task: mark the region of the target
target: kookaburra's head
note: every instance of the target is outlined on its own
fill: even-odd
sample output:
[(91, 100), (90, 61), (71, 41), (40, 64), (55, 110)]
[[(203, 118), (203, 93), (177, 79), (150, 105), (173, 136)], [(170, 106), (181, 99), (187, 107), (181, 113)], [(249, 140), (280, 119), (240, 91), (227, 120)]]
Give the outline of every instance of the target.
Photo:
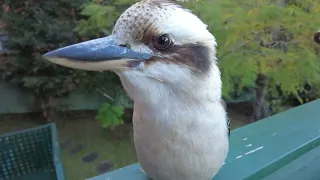
[(148, 101), (156, 102), (166, 95), (176, 95), (180, 94), (187, 98), (194, 98), (198, 100), (204, 98), (212, 100), (220, 100), (221, 92), (221, 86), (220, 73), (216, 63), (216, 42), (214, 37), (207, 29), (207, 27), (198, 17), (188, 10), (184, 9), (173, 0), (142, 0), (129, 8), (118, 19), (111, 35), (107, 37), (96, 39), (62, 48), (48, 53), (44, 55), (45, 58), (54, 63), (71, 68), (94, 71), (101, 71), (110, 70), (116, 72), (120, 77), (123, 85), (131, 98), (136, 101), (144, 101), (145, 97), (148, 97)]

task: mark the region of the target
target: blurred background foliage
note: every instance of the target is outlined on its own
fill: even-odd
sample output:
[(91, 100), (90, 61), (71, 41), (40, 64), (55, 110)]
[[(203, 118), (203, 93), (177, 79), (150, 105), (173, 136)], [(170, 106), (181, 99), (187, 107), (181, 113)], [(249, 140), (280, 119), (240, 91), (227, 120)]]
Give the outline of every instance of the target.
[(254, 109), (252, 120), (257, 120), (272, 114), (285, 110), (285, 107), (298, 105), (318, 98), (320, 94), (320, 75), (319, 46), (312, 40), (314, 33), (318, 30), (320, 21), (319, 17), (320, 5), (319, 1), (307, 0), (303, 1), (293, 0), (257, 0), (211, 1), (207, 0), (197, 4), (193, 3), (188, 6), (196, 12), (208, 25), (210, 30), (215, 36), (218, 42), (218, 57), (222, 73), (223, 83), (223, 95), (226, 99), (233, 98), (244, 93), (249, 93), (253, 95), (253, 100), (252, 102)]
[[(320, 46), (313, 42), (313, 35), (318, 30), (320, 23), (320, 1), (308, 0), (301, 1), (295, 0), (218, 0), (214, 1), (203, 0), (197, 3), (183, 3), (208, 25), (209, 30), (214, 34), (218, 42), (218, 57), (223, 79), (223, 95), (227, 102), (246, 101), (251, 101), (254, 111), (252, 117), (252, 122), (284, 110), (289, 106), (295, 106), (319, 98), (320, 94), (320, 67), (319, 54)], [(1, 77), (7, 81), (18, 85), (26, 91), (30, 91), (36, 95), (43, 110), (43, 114), (51, 121), (56, 108), (54, 101), (57, 97), (65, 96), (76, 90), (81, 90), (85, 93), (97, 91), (110, 99), (98, 112), (98, 119), (104, 121), (110, 119), (110, 110), (114, 106), (118, 113), (113, 113), (116, 119), (111, 118), (113, 122), (102, 123), (104, 127), (112, 127), (122, 122), (121, 114), (123, 114), (123, 108), (132, 108), (132, 102), (125, 93), (117, 76), (109, 72), (88, 72), (69, 69), (52, 64), (42, 59), (41, 55), (48, 51), (68, 45), (90, 39), (105, 36), (111, 33), (112, 28), (120, 14), (136, 1), (132, 0), (67, 0), (51, 1), (29, 0), (24, 1), (12, 0), (1, 0), (1, 20), (3, 25), (2, 32), (8, 36), (10, 40), (8, 46), (12, 49), (16, 50), (16, 54), (10, 55), (0, 68)]]

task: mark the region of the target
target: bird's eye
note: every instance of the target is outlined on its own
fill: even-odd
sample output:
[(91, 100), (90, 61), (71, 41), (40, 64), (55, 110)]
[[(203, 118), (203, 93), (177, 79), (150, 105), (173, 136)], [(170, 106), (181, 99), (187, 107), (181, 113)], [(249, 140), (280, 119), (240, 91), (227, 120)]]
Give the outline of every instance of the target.
[(156, 49), (160, 50), (164, 50), (169, 48), (172, 44), (172, 42), (170, 38), (167, 34), (162, 34), (164, 35), (161, 35), (157, 37), (153, 40), (153, 44)]

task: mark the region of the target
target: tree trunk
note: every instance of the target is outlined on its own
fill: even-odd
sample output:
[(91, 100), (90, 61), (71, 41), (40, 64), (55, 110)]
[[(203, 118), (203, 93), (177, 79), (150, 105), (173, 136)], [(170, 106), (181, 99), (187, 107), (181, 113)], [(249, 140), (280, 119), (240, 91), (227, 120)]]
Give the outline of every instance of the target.
[(56, 98), (52, 97), (54, 96), (49, 96), (48, 101), (47, 103), (45, 100), (41, 99), (40, 100), (42, 113), (45, 118), (47, 122), (55, 122), (55, 113), (56, 115), (55, 111), (56, 105), (57, 101), (56, 103)]
[(255, 98), (255, 100), (253, 104), (253, 114), (251, 120), (252, 121), (254, 122), (259, 120), (262, 119), (267, 116), (268, 112), (266, 111), (265, 104), (266, 91), (267, 81), (267, 77), (263, 74), (258, 74), (256, 81)]

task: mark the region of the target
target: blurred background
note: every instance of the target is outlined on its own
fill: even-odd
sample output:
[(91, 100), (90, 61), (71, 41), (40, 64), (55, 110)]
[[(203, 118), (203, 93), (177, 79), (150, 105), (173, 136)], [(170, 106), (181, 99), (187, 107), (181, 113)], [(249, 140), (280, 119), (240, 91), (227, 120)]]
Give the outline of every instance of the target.
[[(132, 119), (133, 104), (124, 91), (117, 76), (110, 72), (92, 72), (80, 71), (55, 65), (44, 60), (41, 55), (51, 50), (90, 39), (109, 35), (119, 15), (136, 1), (130, 0), (0, 0), (0, 134), (11, 132), (52, 122), (56, 122), (62, 151), (62, 158), (66, 171), (67, 179), (76, 180), (90, 177), (137, 162), (132, 140)], [(227, 103), (232, 129), (248, 124), (319, 98), (320, 94), (320, 63), (319, 59), (320, 45), (316, 44), (313, 38), (320, 27), (320, 2), (313, 0), (208, 0), (203, 0), (197, 3), (184, 3), (185, 7), (189, 8), (203, 20), (218, 41), (218, 61), (222, 74), (224, 99)]]

